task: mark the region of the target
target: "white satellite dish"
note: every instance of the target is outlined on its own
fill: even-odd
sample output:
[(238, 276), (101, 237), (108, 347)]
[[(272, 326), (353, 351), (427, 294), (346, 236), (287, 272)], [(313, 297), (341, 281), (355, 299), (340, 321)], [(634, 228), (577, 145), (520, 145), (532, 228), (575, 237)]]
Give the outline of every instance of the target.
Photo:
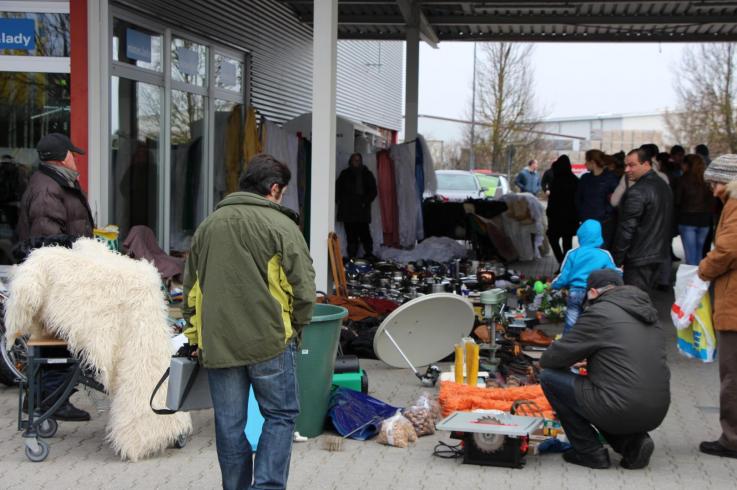
[(461, 296), (448, 293), (437, 293), (423, 296), (410, 301), (392, 312), (382, 323), (375, 334), (373, 345), (377, 357), (388, 365), (399, 368), (429, 365), (446, 357), (454, 351), (454, 345), (470, 333), (473, 327), (475, 314), (472, 304)]

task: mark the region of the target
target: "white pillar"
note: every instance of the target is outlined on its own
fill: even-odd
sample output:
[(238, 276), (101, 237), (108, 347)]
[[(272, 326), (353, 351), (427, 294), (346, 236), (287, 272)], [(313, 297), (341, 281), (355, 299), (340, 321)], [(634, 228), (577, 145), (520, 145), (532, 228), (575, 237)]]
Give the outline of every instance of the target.
[(109, 64), (110, 54), (107, 49), (109, 42), (108, 20), (109, 16), (109, 1), (105, 0), (87, 1), (88, 55), (88, 148), (86, 148), (88, 157), (88, 198), (95, 222), (102, 227), (110, 222), (110, 215), (108, 194), (109, 158), (109, 143), (110, 139), (109, 122), (109, 91), (110, 83)]
[(408, 26), (406, 34), (406, 68), (405, 91), (405, 102), (404, 135), (405, 141), (411, 140), (417, 138), (418, 126), (418, 96), (419, 74), (419, 41), (420, 43), (419, 28)]
[(327, 293), (329, 268), (327, 240), (329, 232), (334, 231), (335, 207), (336, 118), (337, 21), (338, 15), (337, 0), (321, 0), (314, 3), (313, 60), (312, 160), (312, 179), (310, 233), (310, 252), (313, 259), (316, 273), (316, 288)]

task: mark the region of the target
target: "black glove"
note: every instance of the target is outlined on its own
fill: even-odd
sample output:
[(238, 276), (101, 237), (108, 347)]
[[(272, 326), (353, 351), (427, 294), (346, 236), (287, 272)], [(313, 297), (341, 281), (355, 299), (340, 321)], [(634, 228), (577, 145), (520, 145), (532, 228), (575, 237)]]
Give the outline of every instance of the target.
[(174, 357), (185, 357), (189, 358), (196, 357), (198, 348), (198, 346), (186, 343), (181, 346)]

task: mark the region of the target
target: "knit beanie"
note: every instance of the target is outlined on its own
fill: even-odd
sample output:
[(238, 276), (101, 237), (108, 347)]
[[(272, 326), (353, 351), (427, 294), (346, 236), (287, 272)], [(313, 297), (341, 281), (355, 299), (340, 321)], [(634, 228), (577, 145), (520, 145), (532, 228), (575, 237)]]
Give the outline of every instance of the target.
[(737, 154), (726, 154), (720, 156), (712, 161), (706, 169), (704, 173), (704, 181), (711, 182), (728, 183), (737, 179)]

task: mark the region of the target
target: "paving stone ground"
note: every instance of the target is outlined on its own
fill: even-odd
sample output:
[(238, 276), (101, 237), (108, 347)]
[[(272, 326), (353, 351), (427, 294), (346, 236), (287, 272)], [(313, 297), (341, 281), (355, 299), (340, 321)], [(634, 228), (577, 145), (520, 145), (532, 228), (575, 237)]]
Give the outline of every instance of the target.
[[(438, 459), (431, 455), (437, 441), (450, 441), (445, 433), (424, 437), (413, 447), (406, 449), (385, 447), (373, 442), (346, 441), (342, 452), (325, 452), (318, 439), (294, 445), (289, 486), (296, 489), (418, 489), (533, 488), (673, 489), (697, 488), (734, 489), (737, 485), (737, 460), (721, 459), (700, 454), (697, 449), (699, 441), (718, 437), (718, 366), (687, 359), (675, 352), (675, 332), (670, 326), (668, 312), (672, 299), (671, 293), (657, 293), (656, 300), (668, 333), (669, 361), (672, 373), (672, 404), (665, 423), (652, 434), (656, 447), (650, 466), (646, 470), (632, 472), (613, 466), (610, 470), (596, 471), (565, 464), (559, 455), (528, 456), (525, 469), (509, 469), (463, 465), (459, 461)], [(106, 412), (96, 413), (94, 401), (84, 392), (74, 395), (75, 404), (93, 412), (93, 421), (86, 423), (61, 423), (58, 434), (52, 439), (50, 456), (44, 463), (31, 463), (25, 458), (20, 433), (16, 431), (17, 389), (0, 387), (0, 489), (213, 489), (221, 487), (216, 455), (211, 411), (197, 412), (193, 417), (195, 432), (185, 449), (169, 449), (161, 456), (137, 463), (121, 462), (104, 441)], [(410, 403), (423, 391), (410, 370), (387, 368), (382, 362), (365, 360), (361, 364), (369, 373), (371, 395), (401, 407)], [(549, 259), (522, 266), (528, 274), (549, 274), (553, 266)]]

